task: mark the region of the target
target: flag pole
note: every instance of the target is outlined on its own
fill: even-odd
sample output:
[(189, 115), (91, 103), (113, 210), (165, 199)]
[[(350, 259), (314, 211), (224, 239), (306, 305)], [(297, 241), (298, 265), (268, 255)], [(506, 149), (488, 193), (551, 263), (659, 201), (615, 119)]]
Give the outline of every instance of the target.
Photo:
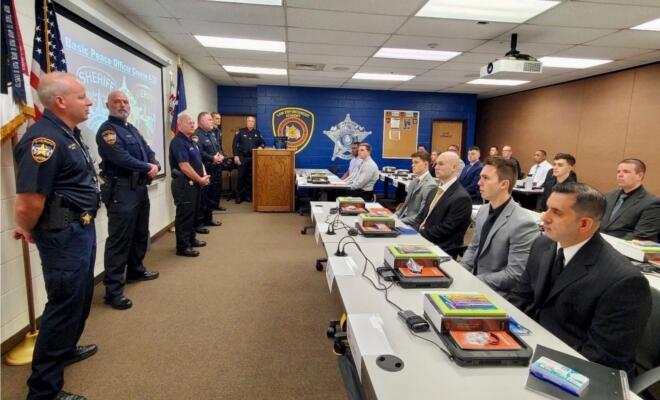
[[(35, 345), (38, 334), (35, 312), (33, 283), (32, 282), (31, 261), (29, 251), (29, 245), (25, 240), (21, 240), (24, 270), (26, 285), (29, 325), (29, 330), (23, 340), (9, 352), (5, 358), (6, 364), (15, 366), (31, 364)], [(12, 153), (18, 142), (18, 136), (16, 132), (11, 136)], [(15, 175), (17, 170), (14, 162)]]

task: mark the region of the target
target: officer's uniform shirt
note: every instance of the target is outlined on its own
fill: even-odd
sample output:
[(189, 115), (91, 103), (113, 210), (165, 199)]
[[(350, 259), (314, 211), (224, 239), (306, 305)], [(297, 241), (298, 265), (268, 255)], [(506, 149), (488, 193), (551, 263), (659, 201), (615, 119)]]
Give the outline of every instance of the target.
[(91, 157), (80, 136), (80, 130), (76, 128), (72, 130), (62, 121), (47, 109), (42, 118), (29, 128), (16, 147), (15, 152), (15, 157), (18, 167), (18, 172), (16, 180), (16, 193), (40, 193), (48, 197), (55, 193), (62, 195), (66, 201), (66, 206), (75, 211), (96, 211), (99, 205), (98, 196), (98, 182)]
[(128, 177), (134, 172), (146, 174), (150, 169), (149, 163), (158, 164), (155, 158), (155, 154), (135, 127), (129, 123), (125, 122), (118, 118), (109, 115), (108, 120), (101, 125), (96, 136), (96, 140), (100, 155), (103, 161), (102, 169), (107, 177)]
[(257, 148), (261, 146), (265, 146), (264, 140), (261, 134), (258, 129), (249, 130), (246, 128), (241, 128), (234, 138), (233, 147), (233, 154), (243, 157), (252, 157), (252, 150)]
[(225, 154), (222, 146), (223, 146), (222, 142), (223, 134), (222, 130), (219, 126), (218, 128), (213, 128), (212, 133), (215, 135), (218, 145), (219, 152), (224, 156)]
[(199, 139), (197, 144), (201, 153), (203, 162), (208, 165), (213, 163), (215, 155), (219, 152), (219, 148), (217, 143), (217, 139), (214, 132), (212, 131), (207, 132), (200, 128), (196, 128), (195, 134)]
[(170, 149), (169, 156), (170, 165), (173, 171), (175, 170), (181, 172), (179, 166), (179, 162), (188, 162), (199, 176), (203, 176), (204, 172), (202, 159), (200, 151), (196, 143), (190, 138), (186, 137), (183, 133), (179, 132), (171, 141), (169, 151)]

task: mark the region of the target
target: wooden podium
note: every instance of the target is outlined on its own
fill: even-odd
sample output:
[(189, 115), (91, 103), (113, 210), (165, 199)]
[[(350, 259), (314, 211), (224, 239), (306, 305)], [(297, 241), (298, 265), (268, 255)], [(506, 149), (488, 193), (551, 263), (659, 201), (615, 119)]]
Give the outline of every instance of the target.
[(266, 212), (293, 212), (295, 199), (295, 153), (293, 150), (273, 149), (253, 149), (253, 205), (255, 211)]

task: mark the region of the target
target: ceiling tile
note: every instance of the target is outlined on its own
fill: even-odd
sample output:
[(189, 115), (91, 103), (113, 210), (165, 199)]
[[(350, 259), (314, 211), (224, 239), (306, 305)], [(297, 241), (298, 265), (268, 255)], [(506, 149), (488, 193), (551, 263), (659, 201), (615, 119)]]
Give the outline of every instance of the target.
[(243, 23), (247, 24), (284, 26), (285, 22), (283, 7), (253, 5), (207, 1), (198, 1), (192, 2), (176, 0), (158, 0), (168, 12), (178, 18), (185, 18), (215, 22)]
[(337, 80), (346, 79), (353, 76), (354, 72), (350, 71), (341, 72), (331, 71), (309, 71), (301, 70), (289, 69), (289, 76), (301, 79)]
[(268, 60), (250, 59), (241, 58), (221, 57), (216, 56), (214, 59), (217, 63), (221, 65), (242, 66), (258, 67), (269, 68), (287, 68), (287, 62), (285, 61)]
[(492, 22), (483, 25), (479, 24), (475, 21), (418, 17), (413, 17), (408, 20), (396, 33), (400, 35), (412, 35), (434, 37), (459, 38), (468, 39), (490, 39), (510, 30), (517, 26), (517, 24)]
[(441, 65), (435, 68), (435, 70), (449, 70), (468, 71), (465, 73), (479, 73), (480, 69), (484, 64), (482, 63), (470, 63), (454, 62), (453, 60), (441, 64)]
[(287, 45), (287, 52), (292, 53), (317, 54), (322, 55), (354, 56), (361, 56), (368, 57), (374, 54), (378, 49), (377, 47), (357, 46), (333, 45), (328, 44), (288, 42)]
[(291, 27), (305, 28), (324, 29), (346, 31), (382, 33), (393, 33), (406, 19), (405, 17), (355, 13), (288, 8), (286, 12), (287, 14), (287, 24)]
[(333, 88), (337, 88), (341, 86), (342, 82), (338, 83), (332, 82), (326, 82), (306, 81), (302, 81), (294, 79), (290, 79), (290, 85), (288, 86), (310, 87), (320, 87)]
[(211, 48), (207, 48), (209, 54), (217, 58), (234, 58), (250, 60), (259, 60), (282, 61), (286, 61), (287, 57), (286, 53), (267, 52), (243, 50)]
[(623, 30), (587, 43), (586, 45), (619, 47), (627, 47), (653, 49), (660, 49), (660, 32), (652, 31)]
[(412, 71), (418, 71), (420, 70), (425, 71), (439, 66), (442, 63), (438, 61), (407, 60), (384, 58), (371, 58), (363, 65), (366, 67), (393, 68), (405, 69), (409, 69)]
[(363, 66), (357, 72), (363, 73), (386, 74), (394, 74), (411, 75), (416, 76), (423, 73), (426, 70), (416, 70), (404, 67), (385, 67)]
[(654, 7), (630, 6), (570, 1), (562, 3), (544, 13), (526, 22), (535, 25), (568, 26), (573, 27), (604, 28), (625, 29), (642, 23), (660, 17), (660, 8)]
[(286, 37), (286, 27), (227, 23), (203, 21), (185, 18), (187, 19), (180, 19), (179, 23), (186, 32), (196, 35), (215, 36), (252, 39), (285, 41)]
[(358, 1), (352, 0), (335, 0), (331, 1), (323, 0), (287, 0), (286, 4), (288, 8), (304, 8), (322, 10), (326, 10), (365, 13), (372, 13), (378, 9), (378, 14), (407, 16), (416, 13), (419, 8), (429, 0), (408, 0), (404, 1), (398, 0), (362, 0)]
[(171, 17), (173, 16), (155, 0), (142, 0), (138, 1), (132, 0), (106, 0), (105, 2), (110, 6), (122, 14), (130, 14), (155, 17)]
[(393, 35), (382, 47), (418, 49), (431, 50), (454, 51), (462, 52), (470, 50), (484, 43), (484, 40), (472, 39), (444, 38), (420, 36)]
[(306, 54), (293, 53), (288, 56), (289, 62), (306, 63), (338, 64), (342, 65), (362, 65), (367, 59), (367, 57), (334, 56)]
[(478, 53), (474, 53), (468, 52), (460, 55), (452, 59), (451, 61), (459, 63), (480, 63), (482, 66), (494, 60), (498, 57), (492, 54)]
[(493, 87), (482, 85), (477, 85), (461, 84), (449, 88), (443, 89), (442, 92), (449, 93), (463, 93), (478, 94), (483, 93), (492, 92), (498, 89)]
[[(518, 41), (516, 49), (522, 53), (530, 55), (537, 58), (558, 52), (572, 47), (572, 45), (564, 44), (531, 43), (519, 42)], [(473, 49), (472, 52), (483, 53), (489, 53), (504, 56), (510, 49), (510, 41), (499, 41), (493, 40), (487, 42), (480, 46)]]
[(380, 90), (388, 90), (396, 86), (399, 82), (366, 81), (362, 80), (350, 80), (343, 84), (341, 88), (365, 89)]
[(155, 17), (132, 15), (127, 15), (126, 17), (138, 26), (148, 32), (156, 32), (179, 33), (186, 33), (184, 29), (180, 25), (177, 20), (173, 18)]
[(592, 46), (574, 46), (574, 47), (552, 54), (552, 56), (563, 57), (591, 58), (610, 59), (616, 60), (638, 55), (649, 52), (649, 49), (628, 48), (614, 47)]
[(287, 77), (275, 77), (271, 78), (261, 74), (260, 78), (234, 78), (232, 79), (241, 85), (251, 86), (262, 85), (282, 85), (286, 86), (288, 83)]
[(348, 45), (371, 46), (381, 46), (389, 37), (390, 35), (382, 34), (342, 31), (337, 31), (317, 29), (304, 29), (287, 27), (288, 41), (307, 43), (320, 43)]
[(439, 83), (435, 84), (423, 83), (414, 83), (411, 81), (407, 81), (391, 90), (404, 91), (432, 92), (436, 92), (449, 87), (452, 86), (452, 83)]
[(511, 33), (517, 33), (519, 40), (526, 42), (541, 43), (568, 44), (578, 45), (607, 35), (617, 31), (613, 29), (580, 28), (570, 27), (547, 26), (523, 24), (508, 32), (498, 37), (497, 40), (510, 41)]

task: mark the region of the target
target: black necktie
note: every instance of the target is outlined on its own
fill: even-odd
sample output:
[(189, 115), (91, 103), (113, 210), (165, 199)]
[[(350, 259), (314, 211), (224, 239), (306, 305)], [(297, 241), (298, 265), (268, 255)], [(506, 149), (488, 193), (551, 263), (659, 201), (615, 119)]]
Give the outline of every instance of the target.
[(620, 209), (628, 195), (628, 194), (624, 193), (620, 194), (614, 206), (609, 219), (613, 219), (616, 215)]
[(553, 286), (559, 276), (564, 268), (565, 257), (564, 256), (564, 252), (562, 248), (560, 248), (557, 253), (553, 264), (550, 277), (551, 279), (551, 286)]

